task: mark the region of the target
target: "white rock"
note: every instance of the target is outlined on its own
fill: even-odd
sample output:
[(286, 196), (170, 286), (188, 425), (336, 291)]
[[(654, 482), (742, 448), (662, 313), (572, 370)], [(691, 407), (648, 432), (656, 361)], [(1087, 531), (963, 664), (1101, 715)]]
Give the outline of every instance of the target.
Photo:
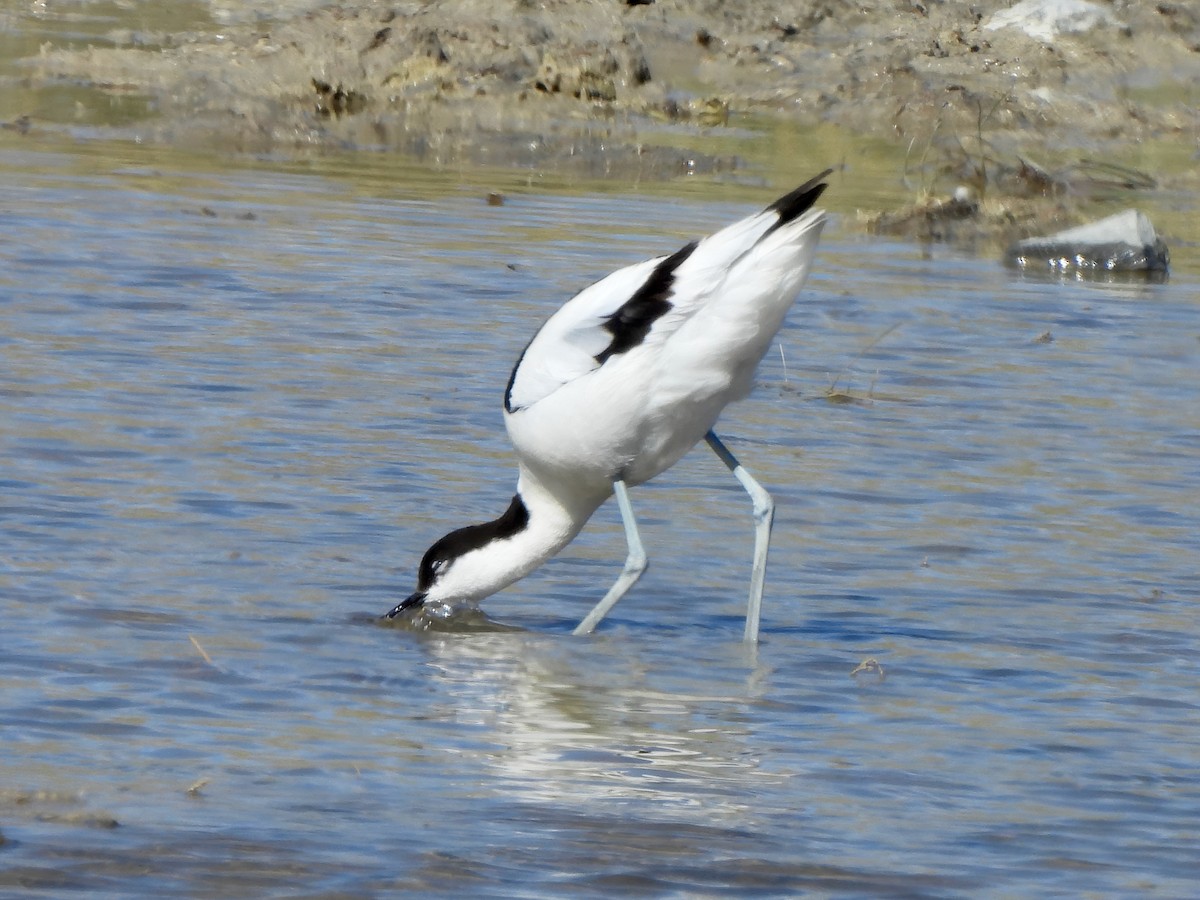
[(1146, 215), (1135, 209), (1127, 209), (1121, 212), (1093, 222), (1067, 229), (1037, 240), (1048, 243), (1066, 243), (1084, 245), (1115, 244), (1124, 244), (1132, 246), (1147, 245), (1154, 245), (1157, 240), (1157, 234), (1150, 220)]
[(1053, 272), (1099, 273), (1132, 272), (1159, 273), (1164, 277), (1169, 267), (1169, 250), (1156, 232), (1148, 217), (1133, 208), (1102, 219), (1046, 236), (1026, 239), (1013, 244), (1006, 253), (1006, 260), (1011, 264), (1027, 270), (1041, 268)]

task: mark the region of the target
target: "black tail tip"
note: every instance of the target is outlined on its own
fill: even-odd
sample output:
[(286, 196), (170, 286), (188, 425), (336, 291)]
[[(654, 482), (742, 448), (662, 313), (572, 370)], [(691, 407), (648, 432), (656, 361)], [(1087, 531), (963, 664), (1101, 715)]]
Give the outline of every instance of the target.
[(775, 201), (767, 209), (778, 213), (780, 218), (775, 227), (783, 225), (797, 218), (812, 207), (827, 187), (825, 179), (833, 173), (833, 168), (829, 168)]

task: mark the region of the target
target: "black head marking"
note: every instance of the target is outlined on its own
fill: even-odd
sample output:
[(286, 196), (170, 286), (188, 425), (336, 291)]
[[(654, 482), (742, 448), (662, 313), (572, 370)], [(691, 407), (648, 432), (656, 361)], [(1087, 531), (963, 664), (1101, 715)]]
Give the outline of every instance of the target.
[(696, 248), (697, 242), (693, 241), (658, 263), (642, 286), (615, 312), (606, 319), (603, 327), (613, 335), (610, 345), (594, 357), (601, 365), (613, 355), (626, 352), (640, 344), (649, 332), (654, 322), (673, 307), (668, 299), (672, 292), (675, 272)]
[(816, 201), (827, 187), (823, 180), (832, 173), (833, 169), (828, 169), (772, 203), (767, 209), (778, 213), (780, 219), (767, 230), (766, 235), (794, 220), (811, 208)]
[(422, 559), (418, 574), (417, 594), (424, 595), (436, 581), (438, 577), (463, 555), (484, 546), (493, 541), (512, 537), (524, 529), (529, 522), (529, 511), (518, 493), (504, 514), (494, 521), (464, 527), (451, 532), (433, 544)]

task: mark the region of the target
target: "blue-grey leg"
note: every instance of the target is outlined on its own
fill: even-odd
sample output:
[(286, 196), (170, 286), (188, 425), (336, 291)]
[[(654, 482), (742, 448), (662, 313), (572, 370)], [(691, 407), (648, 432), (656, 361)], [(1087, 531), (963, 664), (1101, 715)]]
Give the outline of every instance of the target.
[(648, 561), (640, 537), (625, 483), (621, 480), (615, 480), (613, 486), (624, 526), (628, 549), (627, 557), (623, 571), (609, 591), (577, 627), (573, 633), (579, 635), (591, 633), (597, 625), (638, 580), (647, 567)]
[(752, 573), (744, 636), (745, 642), (756, 643), (758, 639), (762, 597), (765, 581), (767, 558), (775, 508), (773, 498), (749, 473), (725, 446), (711, 429), (706, 435), (707, 443), (743, 486), (752, 500), (755, 525), (755, 538)]

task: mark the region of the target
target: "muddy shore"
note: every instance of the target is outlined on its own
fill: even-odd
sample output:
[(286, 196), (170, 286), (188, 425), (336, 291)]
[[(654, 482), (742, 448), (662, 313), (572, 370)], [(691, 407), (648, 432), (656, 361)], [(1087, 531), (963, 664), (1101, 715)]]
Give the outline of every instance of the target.
[(1154, 142), (1195, 144), (1200, 131), (1200, 12), (1191, 2), (1103, 2), (1081, 6), (1055, 21), (1004, 24), (1010, 3), (953, 3), (934, 0), (830, 0), (732, 4), (709, 0), (498, 0), (448, 0), (390, 5), (359, 1), (308, 10), (280, 0), (266, 17), (188, 33), (132, 32), (114, 37), (109, 46), (43, 47), (33, 69), (35, 80), (79, 80), (112, 92), (137, 92), (150, 96), (158, 115), (141, 129), (150, 139), (263, 153), (305, 146), (396, 150), (436, 162), (579, 168), (590, 174), (610, 173), (635, 164), (640, 173), (716, 170), (733, 164), (691, 146), (694, 137), (739, 127), (751, 116), (830, 124), (894, 143), (927, 189), (949, 192), (957, 185), (1012, 198), (1143, 187), (1148, 173), (1079, 166), (1078, 159), (1121, 159), (1123, 148)]

